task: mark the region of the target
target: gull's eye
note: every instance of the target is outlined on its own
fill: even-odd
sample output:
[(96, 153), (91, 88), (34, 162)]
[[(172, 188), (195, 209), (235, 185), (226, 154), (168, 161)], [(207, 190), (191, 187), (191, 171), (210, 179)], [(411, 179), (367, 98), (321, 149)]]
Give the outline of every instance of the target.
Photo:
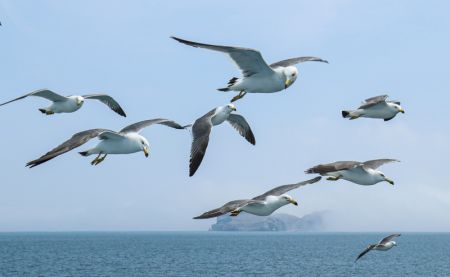
[(293, 77), (297, 74), (294, 73), (293, 72), (291, 76)]
[(383, 174), (379, 174), (383, 177), (385, 177), (385, 175)]

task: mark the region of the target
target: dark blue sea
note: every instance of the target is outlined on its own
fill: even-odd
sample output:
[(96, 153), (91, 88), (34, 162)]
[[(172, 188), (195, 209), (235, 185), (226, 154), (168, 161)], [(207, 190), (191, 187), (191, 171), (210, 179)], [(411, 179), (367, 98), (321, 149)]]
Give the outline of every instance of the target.
[(450, 276), (450, 233), (406, 233), (396, 239), (398, 246), (386, 252), (372, 251), (354, 264), (355, 257), (370, 243), (377, 241), (388, 233), (245, 233), (201, 232), (88, 232), (62, 233), (0, 233), (0, 276)]

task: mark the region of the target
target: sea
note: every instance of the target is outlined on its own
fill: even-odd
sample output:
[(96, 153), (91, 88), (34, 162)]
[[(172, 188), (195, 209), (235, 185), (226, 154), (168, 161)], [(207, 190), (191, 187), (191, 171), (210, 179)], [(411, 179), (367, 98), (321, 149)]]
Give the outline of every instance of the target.
[(450, 276), (450, 233), (403, 233), (401, 237), (395, 238), (398, 246), (386, 252), (372, 251), (355, 263), (356, 256), (370, 243), (376, 242), (390, 233), (299, 233), (277, 232), (206, 232), (59, 232), (37, 233), (0, 233), (0, 276), (241, 276)]

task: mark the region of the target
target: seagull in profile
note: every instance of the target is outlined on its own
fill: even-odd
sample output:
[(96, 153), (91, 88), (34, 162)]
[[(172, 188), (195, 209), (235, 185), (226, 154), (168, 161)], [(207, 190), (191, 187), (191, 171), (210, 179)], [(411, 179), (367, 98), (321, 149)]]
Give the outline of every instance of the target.
[(385, 181), (394, 186), (394, 181), (386, 176), (380, 171), (376, 169), (385, 163), (396, 162), (400, 161), (393, 159), (378, 159), (376, 160), (370, 160), (365, 162), (351, 161), (342, 161), (326, 164), (321, 164), (313, 167), (305, 171), (305, 173), (310, 174), (318, 173), (322, 176), (329, 176), (326, 180), (335, 181), (342, 179), (361, 185), (373, 185), (379, 182)]
[(355, 261), (355, 262), (359, 260), (359, 259), (370, 251), (372, 250), (385, 251), (389, 250), (395, 246), (397, 246), (396, 242), (392, 240), (396, 237), (398, 237), (402, 235), (400, 234), (393, 234), (384, 238), (377, 243), (375, 244), (369, 244), (369, 245), (364, 251), (359, 254)]
[(84, 144), (91, 139), (98, 137), (100, 141), (95, 147), (85, 151), (79, 152), (82, 156), (89, 156), (95, 154), (97, 154), (96, 158), (90, 163), (93, 165), (97, 165), (105, 159), (108, 154), (129, 154), (142, 151), (147, 158), (149, 155), (150, 148), (148, 140), (138, 133), (144, 128), (156, 124), (160, 124), (177, 129), (184, 129), (188, 126), (182, 126), (175, 122), (167, 119), (151, 119), (138, 122), (130, 125), (117, 132), (106, 129), (91, 129), (74, 134), (71, 138), (39, 158), (29, 162), (25, 165), (31, 168), (41, 164)]
[(229, 213), (232, 216), (237, 216), (243, 211), (254, 215), (263, 216), (267, 216), (271, 214), (276, 210), (288, 204), (298, 205), (297, 201), (291, 196), (285, 193), (289, 191), (305, 185), (315, 183), (319, 181), (322, 177), (317, 177), (312, 179), (294, 184), (284, 185), (277, 187), (251, 199), (237, 200), (231, 201), (225, 204), (221, 207), (204, 213), (199, 216), (193, 218), (196, 219), (204, 219), (216, 217)]
[(342, 116), (351, 120), (356, 119), (360, 117), (373, 118), (380, 119), (384, 119), (384, 121), (388, 121), (392, 119), (400, 112), (405, 113), (404, 109), (400, 105), (400, 101), (387, 101), (388, 95), (382, 95), (369, 98), (363, 101), (361, 106), (356, 110), (342, 111)]
[(53, 102), (49, 107), (39, 109), (43, 114), (50, 115), (57, 113), (71, 113), (76, 111), (81, 108), (84, 103), (85, 99), (91, 99), (98, 100), (107, 105), (111, 109), (118, 114), (122, 116), (126, 117), (125, 113), (116, 100), (115, 100), (110, 96), (106, 94), (93, 94), (80, 96), (80, 95), (63, 96), (56, 93), (50, 90), (44, 89), (40, 89), (42, 90), (37, 90), (1, 104), (0, 106), (25, 98), (29, 96), (35, 96), (44, 98)]
[(203, 48), (228, 54), (241, 71), (243, 76), (239, 78), (235, 77), (229, 81), (227, 87), (218, 89), (220, 91), (237, 91), (240, 93), (231, 100), (231, 103), (245, 96), (246, 93), (274, 93), (286, 89), (294, 83), (298, 76), (298, 71), (295, 65), (307, 61), (315, 61), (327, 63), (329, 62), (317, 57), (298, 57), (280, 61), (269, 65), (265, 62), (260, 52), (253, 49), (238, 47), (205, 44), (186, 40), (171, 36), (175, 41), (199, 48)]
[(226, 121), (239, 132), (240, 135), (244, 137), (247, 141), (253, 145), (255, 145), (255, 138), (249, 125), (242, 115), (231, 113), (237, 109), (233, 104), (228, 104), (226, 105), (215, 108), (196, 120), (192, 126), (192, 130), (193, 140), (191, 148), (190, 163), (190, 171), (189, 176), (193, 176), (201, 164), (207, 148), (211, 131), (213, 126), (219, 125)]

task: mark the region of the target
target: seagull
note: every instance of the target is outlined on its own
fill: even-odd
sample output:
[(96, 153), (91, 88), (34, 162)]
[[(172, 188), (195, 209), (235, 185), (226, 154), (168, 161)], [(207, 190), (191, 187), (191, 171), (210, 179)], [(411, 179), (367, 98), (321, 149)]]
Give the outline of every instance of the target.
[(351, 120), (361, 117), (371, 118), (384, 119), (384, 121), (388, 121), (392, 119), (400, 112), (405, 113), (404, 109), (400, 106), (400, 102), (396, 101), (387, 101), (388, 95), (382, 95), (369, 98), (363, 101), (361, 106), (357, 110), (351, 111), (342, 111), (342, 116)]
[(44, 98), (49, 100), (53, 102), (49, 107), (45, 108), (40, 108), (39, 111), (47, 115), (51, 115), (57, 113), (71, 113), (76, 111), (81, 108), (83, 104), (85, 99), (93, 99), (98, 100), (105, 104), (109, 107), (115, 112), (120, 115), (126, 117), (125, 113), (118, 103), (111, 96), (104, 94), (94, 94), (79, 96), (80, 95), (63, 96), (56, 93), (50, 90), (44, 89), (40, 89), (4, 103), (0, 104), (0, 106), (25, 98), (29, 96), (36, 96)]
[(268, 216), (281, 207), (288, 204), (299, 205), (290, 195), (284, 194), (289, 191), (305, 185), (315, 183), (319, 181), (322, 177), (317, 177), (312, 179), (294, 184), (285, 185), (279, 186), (261, 195), (257, 196), (252, 199), (238, 200), (231, 201), (225, 204), (221, 207), (204, 213), (199, 216), (193, 218), (196, 219), (206, 219), (220, 216), (228, 213), (232, 216), (238, 216), (242, 211), (259, 216)]
[(329, 62), (317, 57), (298, 57), (280, 61), (269, 65), (265, 62), (260, 52), (257, 50), (247, 48), (205, 44), (186, 40), (172, 36), (173, 40), (195, 47), (208, 49), (221, 52), (228, 54), (241, 71), (243, 77), (240, 78), (234, 77), (229, 81), (227, 87), (218, 89), (220, 91), (239, 91), (239, 94), (230, 101), (233, 102), (245, 96), (246, 93), (274, 93), (286, 89), (294, 83), (298, 75), (298, 71), (295, 65), (302, 62), (311, 61), (317, 61), (327, 63)]
[(193, 141), (191, 146), (190, 167), (190, 171), (189, 176), (193, 176), (199, 167), (204, 157), (209, 140), (209, 137), (212, 127), (227, 121), (249, 142), (253, 145), (255, 145), (255, 138), (251, 129), (244, 117), (238, 114), (232, 114), (233, 111), (236, 111), (236, 107), (232, 104), (229, 104), (215, 108), (196, 120), (192, 126)]
[(149, 143), (146, 138), (140, 135), (139, 132), (144, 128), (154, 124), (160, 124), (177, 129), (184, 129), (188, 126), (182, 126), (175, 122), (167, 119), (151, 119), (138, 122), (130, 125), (117, 132), (106, 129), (91, 129), (74, 134), (71, 138), (39, 158), (29, 162), (25, 165), (31, 168), (41, 164), (82, 145), (93, 138), (98, 137), (100, 141), (96, 146), (86, 151), (78, 152), (83, 156), (98, 154), (96, 158), (90, 163), (93, 165), (97, 165), (105, 159), (108, 154), (129, 154), (143, 151), (146, 157), (148, 157), (150, 149)]
[(372, 250), (385, 251), (386, 251), (397, 245), (395, 241), (392, 240), (396, 237), (398, 237), (402, 235), (400, 234), (393, 234), (384, 238), (377, 243), (375, 244), (369, 244), (369, 245), (364, 251), (359, 254), (355, 261), (355, 262), (367, 253)]
[(342, 161), (326, 164), (322, 164), (312, 167), (304, 172), (308, 174), (316, 173), (325, 176), (330, 176), (326, 180), (335, 181), (342, 179), (361, 185), (373, 185), (379, 182), (385, 181), (394, 186), (394, 181), (387, 177), (380, 171), (376, 169), (385, 163), (394, 162), (399, 162), (398, 160), (392, 159), (379, 159), (377, 160), (370, 160), (365, 162), (351, 161)]

